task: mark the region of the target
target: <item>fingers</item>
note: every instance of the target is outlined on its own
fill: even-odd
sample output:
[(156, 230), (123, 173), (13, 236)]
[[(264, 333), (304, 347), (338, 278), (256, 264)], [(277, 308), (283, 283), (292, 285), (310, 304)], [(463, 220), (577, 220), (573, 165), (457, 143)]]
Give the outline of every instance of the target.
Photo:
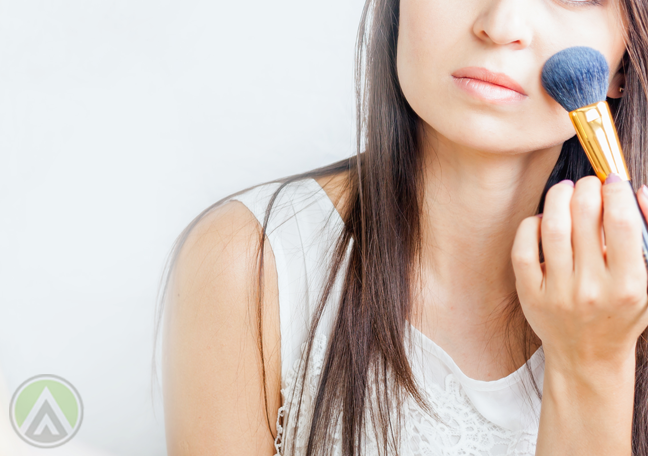
[(602, 234), (602, 207), (601, 182), (597, 176), (588, 176), (581, 179), (576, 183), (571, 202), (572, 232), (572, 242), (574, 253), (574, 270), (577, 275), (585, 273), (589, 276), (594, 276), (605, 270), (605, 262), (603, 253)]
[(546, 196), (541, 226), (541, 233), (542, 243), (545, 260), (546, 280), (547, 286), (557, 286), (562, 283), (566, 283), (571, 278), (573, 271), (572, 228), (570, 204), (574, 189), (572, 181), (562, 181), (549, 189)]
[(648, 219), (648, 187), (645, 186), (647, 185), (643, 185), (637, 193), (637, 199), (644, 216), (644, 218)]
[(518, 228), (514, 242), (512, 252), (512, 262), (517, 283), (518, 294), (524, 294), (527, 292), (533, 292), (538, 291), (542, 288), (543, 273), (539, 257), (540, 228), (541, 220), (539, 216), (525, 218)]
[(604, 207), (603, 220), (606, 242), (606, 257), (608, 269), (614, 276), (628, 280), (638, 279), (638, 273), (645, 273), (645, 267), (643, 262), (640, 213), (637, 207), (631, 185), (626, 181), (618, 181), (618, 176), (611, 174), (617, 178), (608, 178), (602, 190)]

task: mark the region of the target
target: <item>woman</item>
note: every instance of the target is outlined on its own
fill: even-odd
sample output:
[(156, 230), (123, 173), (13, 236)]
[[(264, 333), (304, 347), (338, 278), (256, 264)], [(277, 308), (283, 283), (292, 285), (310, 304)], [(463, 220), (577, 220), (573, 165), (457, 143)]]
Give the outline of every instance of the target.
[[(171, 262), (164, 342), (164, 395), (169, 455), (246, 454), (427, 454), (648, 455), (647, 275), (640, 248), (640, 221), (630, 187), (613, 179), (603, 185), (593, 175), (565, 111), (541, 89), (540, 76), (543, 63), (558, 50), (577, 45), (591, 46), (605, 55), (611, 70), (608, 96), (635, 184), (645, 182), (648, 39), (648, 5), (638, 0), (464, 0), (368, 0), (362, 16), (357, 53), (358, 155), (349, 160), (232, 194), (201, 213), (179, 237)], [(637, 194), (644, 214), (648, 213), (645, 187)]]

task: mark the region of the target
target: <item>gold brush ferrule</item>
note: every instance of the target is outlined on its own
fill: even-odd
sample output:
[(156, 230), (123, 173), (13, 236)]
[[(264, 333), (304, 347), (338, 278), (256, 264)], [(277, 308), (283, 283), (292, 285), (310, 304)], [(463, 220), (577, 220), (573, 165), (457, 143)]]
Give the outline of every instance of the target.
[(596, 174), (603, 183), (610, 173), (616, 173), (624, 180), (631, 180), (624, 158), (622, 150), (609, 106), (605, 100), (582, 107), (570, 112), (570, 117), (579, 139)]

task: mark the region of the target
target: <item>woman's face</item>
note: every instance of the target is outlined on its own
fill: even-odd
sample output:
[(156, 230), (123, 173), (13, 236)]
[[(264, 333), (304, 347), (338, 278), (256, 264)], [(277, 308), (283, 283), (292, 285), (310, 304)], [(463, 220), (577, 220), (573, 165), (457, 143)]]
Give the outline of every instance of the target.
[[(413, 109), (424, 122), (425, 131), (431, 130), (453, 142), (482, 151), (505, 153), (527, 152), (555, 146), (575, 135), (574, 129), (565, 110), (546, 93), (541, 84), (541, 70), (546, 60), (560, 50), (574, 46), (589, 46), (601, 52), (607, 59), (612, 75), (616, 73), (625, 50), (622, 22), (616, 0), (400, 0), (400, 18), (397, 57), (398, 78), (405, 96)], [(483, 77), (480, 68), (506, 75), (518, 84), (517, 90), (503, 89), (474, 79)], [(611, 82), (609, 95), (618, 94), (618, 77)]]

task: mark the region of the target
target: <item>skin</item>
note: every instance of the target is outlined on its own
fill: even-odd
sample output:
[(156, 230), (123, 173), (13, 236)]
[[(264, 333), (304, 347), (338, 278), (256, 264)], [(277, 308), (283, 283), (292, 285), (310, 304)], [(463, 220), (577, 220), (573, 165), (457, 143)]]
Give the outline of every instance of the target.
[[(575, 134), (566, 112), (542, 88), (540, 80), (542, 65), (551, 55), (569, 46), (586, 45), (601, 51), (612, 70), (609, 96), (618, 96), (623, 77), (617, 71), (624, 52), (623, 23), (614, 2), (569, 4), (556, 0), (466, 0), (458, 3), (438, 0), (402, 0), (397, 59), (399, 81), (406, 98), (419, 117), (425, 161), (425, 205), (422, 262), (416, 306), (421, 330), (449, 353), (468, 377), (491, 381), (509, 374), (523, 363), (511, 367), (505, 355), (503, 302), (517, 290), (524, 314), (543, 346), (546, 359), (543, 403), (536, 455), (630, 455), (634, 384), (634, 349), (638, 336), (648, 324), (645, 266), (641, 257), (640, 221), (630, 188), (623, 182), (602, 186), (596, 177), (583, 178), (574, 188), (565, 182), (549, 190), (543, 219), (532, 217), (545, 183), (557, 159), (563, 142)], [(527, 96), (517, 103), (500, 104), (476, 98), (459, 89), (450, 74), (466, 66), (480, 66), (509, 75), (522, 86)], [(547, 262), (540, 264), (537, 245), (541, 238)], [(605, 229), (606, 248), (602, 248), (601, 229)]]
[[(625, 49), (622, 22), (612, 1), (600, 6), (583, 3), (568, 5), (557, 0), (468, 0), (462, 6), (439, 0), (402, 0), (400, 6), (400, 21), (397, 56), (399, 82), (408, 101), (420, 118), (420, 133), (425, 162), (425, 181), (422, 265), (414, 315), (421, 330), (448, 352), (468, 376), (482, 380), (494, 380), (508, 375), (525, 362), (522, 353), (515, 353), (515, 366), (500, 354), (505, 343), (503, 303), (517, 290), (510, 254), (516, 230), (524, 218), (534, 214), (541, 193), (560, 152), (563, 142), (575, 134), (565, 110), (543, 90), (540, 79), (542, 65), (554, 53), (571, 46), (586, 45), (601, 51), (613, 69), (609, 96), (617, 96), (622, 77), (616, 72)], [(517, 103), (502, 105), (478, 99), (459, 89), (453, 80), (452, 73), (466, 66), (483, 66), (493, 71), (506, 73), (521, 85), (528, 97)]]
[[(635, 342), (646, 324), (646, 272), (640, 255), (639, 222), (630, 189), (624, 183), (601, 184), (595, 177), (584, 178), (573, 187), (565, 182), (550, 189), (543, 218), (533, 217), (538, 200), (564, 141), (575, 135), (566, 112), (541, 89), (540, 73), (543, 62), (556, 51), (575, 45), (586, 45), (602, 51), (612, 70), (609, 96), (616, 96), (624, 78), (616, 71), (624, 50), (622, 19), (617, 16), (614, 2), (604, 0), (601, 6), (567, 4), (557, 0), (401, 0), (397, 74), (407, 100), (420, 118), (420, 136), (425, 160), (422, 267), (416, 278), (413, 324), (450, 354), (466, 375), (479, 380), (495, 380), (510, 374), (526, 361), (522, 352), (515, 353), (514, 365), (505, 349), (503, 302), (517, 290), (525, 316), (539, 337), (534, 346), (543, 345), (546, 361), (537, 455), (630, 455)], [(269, 404), (264, 403), (254, 327), (255, 301), (250, 292), (255, 282), (254, 254), (260, 229), (253, 215), (239, 202), (231, 202), (208, 215), (193, 230), (178, 259), (165, 316), (163, 376), (167, 446), (169, 456), (274, 454), (275, 419), (280, 403), (280, 348), (277, 279), (273, 253), (266, 242), (263, 330)], [(506, 73), (520, 83), (528, 96), (520, 103), (504, 105), (478, 100), (456, 87), (450, 74), (464, 66), (480, 66)], [(343, 185), (347, 177), (343, 175), (317, 179), (341, 213), (347, 201)], [(540, 265), (537, 247), (541, 237), (547, 262)], [(648, 214), (648, 198), (639, 193), (641, 208)], [(266, 429), (265, 412), (270, 416), (272, 434)], [(600, 230), (605, 229), (606, 245), (601, 248)]]
[[(274, 256), (267, 239), (265, 246), (263, 336), (268, 401), (267, 409), (263, 399), (263, 386), (255, 330), (256, 302), (252, 292), (256, 281), (254, 260), (261, 230), (255, 216), (241, 203), (235, 200), (209, 213), (192, 231), (180, 253), (170, 285), (169, 298), (165, 311), (163, 346), (163, 388), (167, 452), (168, 456), (274, 455), (274, 440), (277, 411), (281, 404), (280, 387), (281, 374), (278, 288)], [(267, 429), (266, 410), (269, 416), (272, 434)]]

